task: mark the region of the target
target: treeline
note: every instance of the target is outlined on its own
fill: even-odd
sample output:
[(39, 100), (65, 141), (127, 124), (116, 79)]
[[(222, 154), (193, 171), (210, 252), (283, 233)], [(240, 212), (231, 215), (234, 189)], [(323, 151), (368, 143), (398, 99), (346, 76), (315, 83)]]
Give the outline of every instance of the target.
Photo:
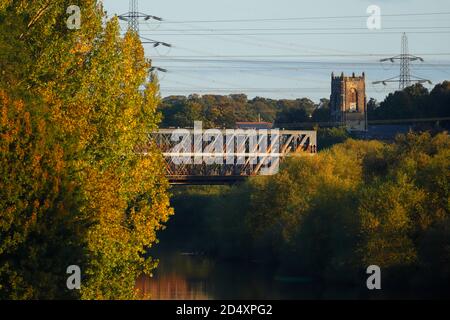
[[(227, 96), (217, 95), (209, 95), (171, 96), (163, 99), (159, 107), (163, 117), (162, 127), (192, 127), (195, 120), (202, 121), (206, 127), (234, 127), (236, 122), (243, 121), (261, 121), (273, 122), (277, 125), (297, 123), (310, 123), (312, 127), (317, 123), (333, 122), (330, 117), (329, 100), (325, 98), (321, 99), (319, 103), (315, 103), (307, 98), (291, 100), (284, 99), (278, 100), (257, 97), (249, 100), (245, 94)], [(400, 91), (389, 94), (382, 102), (378, 102), (374, 99), (368, 99), (367, 107), (369, 120), (385, 120), (427, 118), (450, 117), (450, 82), (446, 81), (437, 85), (430, 91), (421, 84), (417, 84)]]
[[(82, 10), (81, 30), (69, 30), (66, 24), (68, 2), (63, 0), (49, 1), (9, 0), (0, 2), (0, 299), (127, 299), (136, 297), (135, 284), (137, 277), (143, 273), (149, 274), (157, 264), (145, 252), (156, 240), (156, 234), (171, 213), (162, 157), (156, 148), (148, 148), (147, 157), (137, 154), (136, 148), (148, 143), (145, 132), (156, 129), (159, 119), (156, 110), (159, 98), (156, 81), (150, 78), (150, 65), (138, 36), (132, 32), (121, 37), (117, 18), (106, 21), (106, 14), (95, 0), (80, 0), (75, 2)], [(69, 290), (67, 268), (74, 265), (81, 269), (81, 290)]]
[(161, 126), (166, 127), (192, 127), (194, 121), (202, 121), (205, 128), (222, 128), (224, 127), (231, 128), (235, 127), (236, 122), (243, 121), (261, 121), (282, 123), (299, 122), (307, 122), (313, 120), (321, 121), (325, 114), (328, 118), (328, 99), (322, 99), (320, 103), (316, 104), (308, 98), (304, 98), (293, 100), (284, 99), (278, 100), (257, 97), (253, 99), (249, 100), (247, 96), (243, 94), (226, 96), (218, 95), (210, 95), (171, 96), (163, 99), (159, 107), (163, 117)]
[(222, 258), (263, 261), (278, 264), (281, 274), (291, 276), (309, 276), (318, 281), (362, 285), (366, 278), (365, 269), (372, 264), (382, 267), (384, 288), (400, 286), (437, 287), (442, 286), (448, 290), (450, 281), (450, 169), (450, 136), (444, 132), (433, 137), (425, 133), (420, 135), (412, 134), (397, 137), (395, 143), (387, 144), (375, 141), (358, 141), (350, 139), (312, 157), (293, 157), (284, 163), (279, 174), (267, 177), (255, 177), (244, 184), (230, 188), (209, 188), (191, 189), (189, 193), (175, 193), (174, 205), (179, 215), (187, 216), (193, 213), (198, 228), (187, 239), (192, 239), (194, 248)]
[(444, 117), (450, 117), (450, 81), (445, 81), (442, 83), (438, 84), (430, 91), (421, 84), (416, 84), (401, 91), (397, 91), (388, 95), (382, 103), (378, 103), (374, 100), (369, 100), (368, 107), (369, 112), (368, 115), (370, 120), (399, 119), (437, 118)]

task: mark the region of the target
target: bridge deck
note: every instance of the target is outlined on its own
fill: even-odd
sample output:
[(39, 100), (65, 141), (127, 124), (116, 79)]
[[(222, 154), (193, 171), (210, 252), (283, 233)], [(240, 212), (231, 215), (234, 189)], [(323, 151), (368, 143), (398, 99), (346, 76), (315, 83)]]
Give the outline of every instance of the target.
[(231, 185), (245, 181), (249, 176), (183, 176), (168, 176), (169, 183), (172, 185), (182, 185), (186, 186), (195, 185)]
[(279, 165), (286, 157), (296, 155), (313, 155), (317, 153), (317, 136), (315, 131), (278, 130), (213, 130), (215, 135), (208, 135), (203, 131), (197, 132), (192, 129), (161, 129), (150, 134), (150, 138), (162, 152), (166, 163), (167, 177), (171, 185), (222, 185), (233, 184), (244, 181), (249, 177), (261, 175), (272, 175), (277, 173)]

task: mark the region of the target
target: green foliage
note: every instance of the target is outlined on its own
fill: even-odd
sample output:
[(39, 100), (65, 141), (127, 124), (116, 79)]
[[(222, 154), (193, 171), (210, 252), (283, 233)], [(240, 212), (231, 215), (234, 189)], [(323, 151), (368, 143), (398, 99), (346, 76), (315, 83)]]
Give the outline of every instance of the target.
[[(286, 124), (290, 123), (307, 122), (311, 121), (310, 117), (319, 106), (307, 98), (292, 100), (274, 100), (257, 97), (249, 101), (246, 95), (235, 95), (224, 96), (216, 95), (203, 95), (205, 96), (192, 95), (188, 97), (180, 96), (172, 96), (163, 99), (159, 109), (163, 115), (162, 126), (169, 127), (192, 127), (194, 121), (203, 121), (204, 128), (219, 128), (223, 127), (234, 128), (236, 123), (240, 121), (263, 121), (281, 123)], [(327, 99), (322, 99), (321, 103), (324, 107), (322, 115), (327, 105)]]
[[(330, 116), (329, 100), (324, 98), (317, 104), (307, 98), (291, 100), (283, 99), (275, 100), (258, 97), (250, 100), (243, 94), (226, 96), (214, 95), (206, 95), (202, 96), (192, 95), (188, 97), (180, 96), (173, 96), (164, 98), (159, 108), (163, 115), (162, 125), (166, 127), (191, 127), (195, 120), (203, 121), (206, 127), (234, 127), (237, 121), (257, 121), (260, 117), (262, 121), (274, 122), (276, 126), (300, 124), (298, 128), (311, 127), (315, 124), (333, 122)], [(368, 99), (367, 107), (369, 120), (413, 119), (422, 118), (450, 117), (450, 81), (444, 81), (433, 88), (430, 92), (420, 84), (409, 87), (402, 91), (397, 91), (388, 95), (383, 101), (379, 102), (372, 98)], [(448, 121), (443, 121), (440, 125), (448, 125)]]
[[(155, 146), (148, 146), (146, 132), (156, 129), (160, 118), (156, 110), (159, 100), (157, 81), (149, 73), (150, 66), (137, 35), (130, 32), (120, 38), (118, 22), (115, 18), (103, 24), (104, 13), (94, 0), (76, 1), (82, 10), (82, 30), (69, 30), (66, 26), (68, 1), (16, 1), (0, 6), (0, 39), (2, 76), (0, 80), (0, 107), (2, 111), (1, 133), (0, 268), (0, 298), (48, 298), (123, 299), (135, 297), (134, 281), (142, 273), (150, 273), (157, 263), (145, 253), (156, 241), (156, 233), (171, 214), (162, 156)], [(75, 264), (81, 267), (83, 277), (81, 292), (69, 292), (66, 287), (66, 267)], [(145, 146), (147, 156), (142, 156), (139, 152)]]
[(420, 84), (416, 84), (401, 91), (397, 91), (388, 95), (378, 106), (374, 100), (369, 101), (368, 107), (369, 113), (368, 112), (369, 120), (386, 119), (408, 119), (423, 118), (446, 117), (450, 117), (450, 81), (445, 81), (435, 86), (430, 92)]
[(317, 138), (319, 142), (319, 146), (320, 150), (327, 149), (331, 147), (336, 144), (345, 142), (346, 140), (350, 138), (350, 135), (346, 129), (347, 128), (318, 128), (317, 131)]
[[(173, 96), (163, 99), (159, 109), (163, 115), (162, 127), (192, 127), (194, 121), (202, 121), (205, 128), (235, 127), (236, 122), (243, 121), (256, 121), (260, 120), (274, 123), (275, 127), (281, 127), (285, 126), (290, 128), (309, 129), (321, 124), (333, 122), (330, 115), (329, 100), (324, 98), (317, 104), (306, 98), (291, 100), (284, 99), (278, 100), (268, 99), (257, 97), (249, 101), (245, 94), (227, 96), (213, 95), (206, 95), (202, 96), (192, 95), (188, 97), (180, 96)], [(370, 120), (410, 119), (421, 118), (450, 117), (450, 82), (446, 81), (437, 85), (430, 92), (420, 84), (390, 94), (379, 104), (373, 97), (367, 102), (368, 116)], [(320, 147), (327, 148), (337, 143), (344, 142), (350, 135), (342, 128), (319, 128), (319, 136), (321, 143)], [(448, 126), (448, 121), (441, 121), (440, 125), (445, 128)]]
[(178, 96), (167, 97), (163, 100), (159, 108), (163, 115), (162, 127), (192, 127), (195, 121), (203, 121), (204, 128), (221, 128), (223, 127), (234, 128), (237, 121), (258, 121), (259, 114), (266, 121), (273, 121), (274, 117), (272, 113), (276, 113), (276, 108), (274, 104), (271, 100), (256, 98), (250, 102), (245, 95), (232, 95), (228, 96), (206, 95), (200, 97), (196, 95), (192, 95), (188, 97)]
[(331, 122), (331, 119), (330, 102), (328, 99), (322, 98), (318, 107), (313, 111), (312, 116), (312, 121), (317, 123), (317, 122), (321, 123), (327, 122)]
[(281, 100), (277, 103), (280, 107), (280, 109), (275, 120), (276, 126), (284, 124), (297, 123), (301, 123), (308, 122), (312, 114), (316, 107), (314, 103), (310, 100), (306, 98), (301, 99), (293, 100)]
[(233, 258), (260, 259), (279, 263), (284, 274), (304, 275), (308, 274), (324, 280), (351, 283), (362, 283), (366, 268), (373, 264), (381, 266), (387, 282), (397, 280), (414, 285), (448, 284), (450, 279), (449, 264), (450, 259), (449, 224), (450, 137), (446, 132), (435, 136), (426, 133), (399, 136), (393, 144), (387, 144), (375, 141), (358, 141), (350, 139), (321, 152), (315, 157), (293, 157), (283, 163), (280, 173), (274, 176), (253, 178), (246, 184), (224, 191), (220, 197), (216, 197), (202, 209), (207, 217), (215, 217), (207, 224), (212, 232), (208, 239), (217, 245), (216, 250)]
[(415, 210), (424, 202), (424, 194), (406, 182), (402, 183), (394, 182), (383, 182), (363, 189), (361, 193), (359, 212), (361, 223), (361, 233), (363, 240), (359, 249), (362, 256), (362, 261), (363, 265), (370, 265), (374, 264), (386, 269), (390, 267), (401, 266), (407, 266), (412, 263), (416, 262), (416, 251), (413, 241), (409, 236), (412, 230)]

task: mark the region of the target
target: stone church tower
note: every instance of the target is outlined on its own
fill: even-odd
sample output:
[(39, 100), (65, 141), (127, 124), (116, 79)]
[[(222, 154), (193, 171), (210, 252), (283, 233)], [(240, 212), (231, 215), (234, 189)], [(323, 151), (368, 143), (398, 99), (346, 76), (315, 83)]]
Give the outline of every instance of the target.
[(331, 77), (331, 86), (330, 109), (332, 121), (339, 123), (347, 127), (349, 131), (367, 131), (366, 101), (365, 82), (365, 75), (363, 72), (362, 76), (357, 76), (353, 73), (351, 77), (344, 76), (343, 72), (340, 76), (334, 76), (334, 72)]

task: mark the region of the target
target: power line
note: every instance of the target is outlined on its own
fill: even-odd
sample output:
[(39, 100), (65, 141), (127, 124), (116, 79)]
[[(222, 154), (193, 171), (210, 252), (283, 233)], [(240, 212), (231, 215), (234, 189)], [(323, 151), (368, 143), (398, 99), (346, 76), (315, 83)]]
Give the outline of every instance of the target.
[[(155, 59), (164, 60), (175, 60), (198, 61), (223, 61), (225, 60), (202, 59), (205, 58), (291, 58), (314, 57), (326, 57), (330, 58), (339, 57), (379, 57), (381, 56), (392, 55), (388, 53), (368, 53), (366, 54), (278, 54), (256, 55), (187, 55), (183, 55), (167, 57), (155, 57)], [(441, 52), (439, 53), (420, 53), (421, 56), (450, 56), (450, 52)], [(243, 60), (239, 60), (242, 61), (247, 62), (249, 61)]]
[[(204, 28), (198, 27), (189, 29), (191, 30), (182, 29), (184, 30), (178, 29), (183, 32), (183, 35), (186, 35), (186, 33), (198, 30), (209, 32), (201, 35), (209, 37), (214, 36), (223, 36), (222, 40), (227, 41), (236, 42), (248, 44), (253, 46), (264, 47), (279, 49), (286, 49), (286, 45), (290, 46), (289, 50), (295, 50), (291, 47), (294, 45), (298, 48), (299, 44), (288, 43), (288, 44), (272, 39), (268, 40), (264, 40), (264, 44), (254, 43), (257, 42), (262, 42), (262, 40), (257, 38), (251, 38), (251, 36), (246, 36), (243, 34), (230, 34), (230, 36), (244, 38), (249, 39), (253, 42), (244, 41), (235, 39), (226, 39), (227, 35), (224, 35), (211, 33), (211, 29)], [(173, 47), (195, 53), (200, 53), (200, 50), (195, 50), (188, 48), (184, 48), (177, 46)], [(171, 32), (177, 31), (177, 29), (164, 30), (159, 29), (163, 34), (165, 36)], [(435, 28), (441, 29), (446, 29), (446, 27), (423, 27), (426, 29)], [(284, 48), (278, 46), (276, 47), (272, 44), (280, 44), (284, 46)], [(263, 36), (260, 34), (255, 34), (255, 36), (259, 37)], [(337, 50), (326, 49), (325, 51), (329, 52), (330, 50), (335, 51)], [(396, 29), (394, 28), (385, 28), (383, 29)], [(408, 28), (417, 28), (415, 27), (405, 27)], [(273, 34), (266, 34), (270, 36)], [(210, 52), (207, 54), (211, 56)], [(264, 30), (270, 30), (268, 29), (261, 29)], [(351, 29), (357, 29), (356, 27)], [(251, 28), (247, 30), (252, 30)]]
[[(172, 29), (166, 30), (162, 29), (158, 29), (158, 32), (183, 32), (183, 34), (186, 32), (197, 32), (201, 31), (206, 32), (219, 32), (242, 31), (298, 31), (305, 30), (309, 31), (338, 30), (368, 30), (367, 28), (361, 27), (327, 27), (311, 28), (305, 27), (307, 28), (229, 28), (215, 29), (211, 28), (193, 29), (185, 30), (187, 29)], [(400, 26), (398, 27), (383, 27), (383, 30), (413, 30), (417, 29), (424, 30), (431, 30), (438, 29), (436, 30), (446, 29), (450, 29), (450, 26), (427, 26), (423, 27), (417, 26), (410, 26), (408, 27)]]
[[(225, 23), (248, 22), (256, 22), (279, 21), (285, 21), (308, 20), (312, 20), (335, 19), (346, 19), (363, 18), (367, 18), (367, 15), (348, 15), (346, 16), (319, 16), (303, 17), (281, 18), (270, 18), (248, 19), (234, 19), (212, 20), (166, 20), (165, 23), (166, 24), (201, 23)], [(446, 15), (450, 15), (450, 12), (431, 12), (429, 13), (410, 13), (388, 14), (384, 14), (383, 17), (400, 17), (423, 16), (431, 16)]]
[[(298, 44), (288, 43), (273, 39), (267, 40), (261, 39), (259, 34), (258, 38), (242, 35), (232, 36), (241, 39), (231, 39), (227, 36), (224, 36), (212, 34), (205, 34), (204, 37), (220, 37), (220, 39), (224, 41), (236, 43), (240, 43), (253, 46), (276, 49), (298, 51), (292, 47), (297, 47), (312, 49), (315, 51), (336, 52), (345, 52), (341, 50), (337, 50), (330, 48), (326, 48), (310, 47)], [(183, 30), (183, 32), (188, 32), (194, 28), (207, 32), (208, 29), (198, 26), (190, 24), (187, 24), (188, 27), (192, 26), (192, 28), (188, 30)], [(176, 48), (196, 53), (200, 53), (195, 51), (199, 51), (186, 48), (176, 46)], [(350, 53), (347, 49), (345, 53)], [(208, 51), (206, 54), (211, 55)]]
[[(228, 42), (241, 43), (248, 45), (260, 47), (264, 47), (277, 49), (288, 50), (295, 50), (294, 48), (306, 48), (309, 50), (330, 52), (344, 52), (349, 53), (352, 51), (344, 50), (346, 51), (329, 48), (314, 47), (302, 45), (298, 43), (287, 42), (273, 39), (274, 38), (266, 39), (262, 39), (260, 34), (256, 39), (255, 37), (242, 35), (237, 36), (233, 35), (233, 36), (241, 39), (231, 39), (227, 36), (223, 36), (212, 34), (205, 34), (205, 37), (219, 37), (223, 40)], [(207, 32), (211, 29), (192, 24), (186, 24), (184, 25), (190, 28), (189, 30), (183, 29), (182, 32), (188, 32), (196, 29)], [(188, 48), (184, 48), (177, 46), (175, 48), (192, 52), (193, 50)], [(167, 29), (172, 31), (175, 29)], [(208, 52), (207, 54), (212, 54)], [(354, 51), (351, 53), (355, 53)]]
[[(220, 84), (226, 86), (235, 86), (235, 84), (215, 79), (210, 79), (202, 75), (202, 77), (197, 77), (190, 75), (189, 76), (182, 74), (178, 73), (178, 76), (186, 77), (190, 79), (195, 79), (203, 81), (207, 81), (209, 83), (215, 83)], [(238, 87), (234, 87), (234, 89), (239, 89)]]
[[(176, 32), (181, 31), (185, 36), (188, 32), (199, 31), (197, 30), (207, 32), (201, 35), (208, 37), (215, 36), (223, 36), (222, 40), (227, 41), (236, 42), (248, 44), (253, 46), (273, 48), (286, 50), (286, 46), (289, 46), (289, 50), (294, 50), (293, 45), (299, 48), (299, 44), (289, 43), (278, 41), (273, 39), (265, 40), (263, 45), (261, 38), (254, 38), (250, 36), (245, 36), (245, 34), (231, 34), (229, 36), (250, 39), (252, 42), (226, 38), (228, 35), (215, 34), (211, 28), (203, 28), (199, 26), (194, 26), (189, 29), (170, 29), (168, 30), (158, 29), (165, 36), (173, 34)], [(435, 26), (426, 26), (420, 29), (432, 30), (437, 29), (442, 30), (450, 28), (450, 27)], [(265, 30), (273, 30), (268, 28), (260, 29), (238, 28), (240, 29), (217, 29), (217, 31), (230, 30), (256, 30), (260, 31)], [(195, 53), (200, 53), (200, 51), (187, 48), (183, 48), (175, 45), (175, 48), (188, 51)], [(298, 29), (292, 28), (272, 29), (275, 30), (314, 30), (314, 28)], [(333, 30), (340, 30), (351, 29), (358, 30), (363, 28), (345, 27), (347, 28), (333, 28)], [(394, 30), (399, 27), (385, 27), (384, 30)], [(412, 27), (408, 26), (401, 29), (409, 29), (420, 28), (416, 26)], [(340, 50), (324, 49), (319, 49), (327, 52), (334, 51), (338, 51)], [(328, 28), (315, 28), (318, 30), (328, 30)], [(283, 48), (280, 46), (275, 47), (274, 45), (278, 44), (284, 46)], [(254, 36), (259, 37), (263, 36), (259, 33)], [(208, 52), (208, 56), (213, 56)], [(436, 22), (436, 18), (432, 21)], [(190, 26), (186, 22), (185, 25)], [(271, 32), (269, 36), (273, 35)], [(262, 42), (260, 43), (256, 43), (254, 42)], [(300, 46), (301, 48), (306, 46)], [(315, 48), (314, 51), (318, 51)]]
[[(140, 33), (140, 20), (142, 19), (145, 21), (152, 19), (159, 21), (163, 21), (162, 18), (151, 15), (146, 14), (139, 12), (138, 5), (138, 0), (130, 0), (129, 5), (129, 12), (118, 16), (119, 19), (128, 22), (128, 29), (134, 31), (140, 38), (142, 43), (153, 44), (154, 48), (155, 47), (162, 45), (167, 47), (171, 47), (171, 45), (165, 42), (153, 40), (145, 37), (142, 37)], [(154, 66), (151, 69), (151, 71), (157, 71), (166, 72), (167, 70), (163, 68)]]
[[(401, 32), (393, 31), (375, 31), (368, 30), (365, 32), (287, 32), (274, 32), (244, 33), (214, 33), (214, 35), (229, 36), (236, 36), (247, 35), (256, 36), (261, 35), (266, 36), (270, 35), (275, 36), (288, 36), (309, 35), (307, 36), (316, 35), (343, 35), (347, 36), (356, 35), (381, 35), (394, 34), (398, 34)], [(152, 35), (165, 36), (203, 36), (210, 35), (210, 33), (155, 33)], [(450, 31), (411, 31), (410, 34), (446, 34), (450, 33)]]
[[(293, 71), (316, 70), (331, 70), (334, 68), (332, 66), (324, 67), (312, 67), (314, 66), (306, 67), (299, 66), (297, 67), (283, 67), (265, 66), (257, 67), (235, 66), (176, 66), (170, 65), (168, 66), (164, 66), (176, 71), (178, 70), (183, 71), (201, 72), (208, 71), (220, 71), (220, 72), (229, 70), (232, 72), (241, 72), (264, 71)], [(373, 70), (381, 70), (380, 67), (372, 66), (347, 66), (347, 68), (361, 68)], [(420, 70), (425, 71), (434, 71), (437, 69), (429, 67), (424, 68), (420, 68)]]
[[(212, 29), (170, 30), (159, 30), (159, 34), (154, 33), (151, 35), (181, 35), (174, 32), (183, 32), (182, 35), (229, 36), (241, 36), (248, 35), (252, 36), (273, 35), (310, 35), (327, 34), (334, 35), (343, 33), (331, 32), (304, 32), (298, 33), (288, 32), (288, 33), (276, 32), (264, 33), (260, 31), (290, 31), (303, 30), (307, 31), (340, 30), (365, 30), (365, 28), (345, 27), (339, 28), (259, 28)], [(225, 58), (270, 58), (305, 57), (372, 57), (376, 54), (308, 54), (306, 55), (264, 55), (230, 56), (214, 55), (192, 56), (176, 56), (167, 58), (167, 61), (174, 62), (234, 62), (247, 63), (251, 61), (240, 60), (222, 60)], [(338, 16), (334, 17), (309, 17), (278, 19), (245, 19), (223, 20), (171, 21), (167, 21), (164, 23), (217, 22), (245, 22), (268, 21), (276, 21), (337, 19), (347, 18), (366, 17), (366, 16)], [(267, 92), (284, 92), (304, 90), (329, 90), (329, 88), (222, 88), (206, 88), (203, 87), (196, 90), (205, 92), (216, 91), (228, 91)], [(137, 0), (130, 0), (130, 13), (121, 17), (128, 18), (129, 29), (135, 30), (139, 35), (139, 19), (143, 18), (146, 21), (154, 16), (139, 13), (137, 7)], [(450, 28), (450, 27), (430, 27), (422, 27), (417, 33), (437, 34), (450, 32), (450, 31), (423, 31), (426, 30), (445, 30)], [(450, 12), (442, 12), (438, 13), (403, 14), (387, 15), (384, 16), (424, 16), (445, 15), (450, 14)], [(142, 37), (144, 43), (150, 43), (155, 46), (164, 45), (171, 46), (165, 43)], [(184, 90), (184, 88), (162, 88), (165, 90)], [(434, 56), (441, 55), (450, 55), (449, 53), (437, 53), (429, 54)], [(221, 60), (208, 59), (208, 60), (193, 58), (210, 58), (212, 57), (221, 58)], [(366, 35), (367, 33), (346, 32), (345, 34), (362, 34)], [(401, 29), (410, 29), (415, 30), (419, 27), (405, 27)], [(400, 29), (397, 27), (391, 27), (384, 30), (395, 30)], [(258, 31), (258, 33), (244, 33), (241, 31)], [(397, 34), (397, 32), (379, 32), (371, 34), (389, 33)], [(153, 59), (165, 60), (165, 57), (153, 57)], [(184, 91), (190, 91), (195, 90), (195, 88), (189, 88)], [(163, 67), (157, 70), (166, 71)], [(228, 31), (235, 31), (232, 33), (224, 33)], [(158, 21), (163, 21), (159, 17)], [(323, 64), (325, 62), (316, 62)], [(204, 33), (197, 33), (201, 31)]]
[[(273, 67), (273, 65), (296, 65), (294, 66), (280, 66), (279, 69), (296, 69), (305, 68), (305, 65), (312, 68), (316, 68), (322, 66), (338, 66), (361, 67), (377, 67), (384, 66), (379, 62), (372, 62), (374, 61), (362, 62), (336, 61), (315, 61), (295, 60), (291, 61), (283, 60), (259, 60), (255, 61), (247, 60), (221, 60), (191, 59), (197, 62), (207, 63), (206, 65), (202, 64), (194, 65), (190, 64), (186, 67), (199, 68), (212, 68), (216, 67), (221, 68), (232, 68), (229, 64), (237, 63), (236, 68), (240, 68), (247, 64), (246, 68), (250, 68)], [(444, 63), (438, 63), (432, 64), (428, 62), (417, 66), (421, 68), (430, 67), (450, 67), (450, 62), (446, 62)], [(174, 59), (173, 61), (169, 59), (166, 63), (171, 63), (176, 67), (179, 63), (183, 63), (185, 59)], [(211, 62), (215, 63), (219, 63), (222, 65), (207, 65)], [(225, 66), (222, 64), (228, 64)], [(183, 65), (178, 67), (184, 67)]]

